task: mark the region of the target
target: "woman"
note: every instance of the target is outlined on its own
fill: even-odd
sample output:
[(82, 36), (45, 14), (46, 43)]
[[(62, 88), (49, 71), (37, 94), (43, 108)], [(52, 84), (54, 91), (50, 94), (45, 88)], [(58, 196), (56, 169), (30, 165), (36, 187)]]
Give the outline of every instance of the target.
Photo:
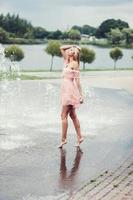
[(64, 59), (64, 65), (63, 74), (62, 72), (63, 78), (61, 88), (61, 101), (62, 109), (61, 113), (62, 127), (62, 133), (61, 144), (57, 147), (61, 148), (64, 146), (63, 145), (67, 143), (67, 139), (68, 119), (68, 113), (71, 118), (73, 122), (77, 135), (77, 144), (74, 146), (79, 146), (81, 142), (83, 142), (84, 139), (81, 133), (80, 127), (80, 123), (76, 113), (75, 109), (79, 107), (80, 103), (83, 103), (83, 96), (80, 82), (79, 59), (80, 47), (75, 45), (66, 45), (60, 47), (61, 52)]

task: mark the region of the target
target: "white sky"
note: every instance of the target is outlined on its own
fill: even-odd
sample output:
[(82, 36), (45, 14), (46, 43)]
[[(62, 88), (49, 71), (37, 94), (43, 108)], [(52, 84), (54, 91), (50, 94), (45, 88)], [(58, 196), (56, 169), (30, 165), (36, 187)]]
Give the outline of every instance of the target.
[(6, 14), (8, 12), (16, 14), (18, 13), (20, 17), (24, 18), (31, 22), (35, 26), (41, 26), (45, 28), (50, 31), (59, 29), (63, 31), (67, 28), (71, 28), (71, 26), (76, 25), (82, 26), (86, 24), (91, 25), (95, 27), (99, 26), (102, 21), (112, 18), (116, 19), (120, 19), (125, 21), (129, 23), (130, 27), (133, 27), (133, 0), (77, 0), (24, 0), (0, 0), (0, 13)]

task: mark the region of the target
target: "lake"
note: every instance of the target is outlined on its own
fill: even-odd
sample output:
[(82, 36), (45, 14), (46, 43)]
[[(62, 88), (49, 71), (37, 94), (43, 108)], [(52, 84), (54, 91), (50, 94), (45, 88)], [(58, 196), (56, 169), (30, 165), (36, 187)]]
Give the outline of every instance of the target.
[[(50, 68), (51, 60), (51, 56), (47, 54), (44, 50), (46, 48), (46, 44), (42, 44), (40, 45), (19, 45), (23, 50), (25, 54), (25, 55), (24, 59), (20, 62), (20, 69), (28, 69), (26, 70), (35, 69), (48, 69)], [(96, 52), (96, 58), (94, 62), (90, 64), (86, 64), (86, 69), (88, 69), (90, 68), (92, 69), (113, 68), (114, 64), (113, 60), (111, 59), (109, 55), (109, 50), (110, 52), (111, 48), (103, 48), (95, 46), (89, 45), (81, 45), (92, 49)], [(133, 66), (133, 59), (131, 58), (133, 55), (133, 50), (131, 49), (122, 49), (124, 55), (122, 59), (117, 62), (117, 67), (124, 68), (132, 68)], [(63, 65), (63, 58), (55, 57), (54, 58), (53, 69), (62, 69)], [(82, 69), (82, 62), (80, 62), (81, 67)], [(6, 46), (8, 45), (3, 45)]]

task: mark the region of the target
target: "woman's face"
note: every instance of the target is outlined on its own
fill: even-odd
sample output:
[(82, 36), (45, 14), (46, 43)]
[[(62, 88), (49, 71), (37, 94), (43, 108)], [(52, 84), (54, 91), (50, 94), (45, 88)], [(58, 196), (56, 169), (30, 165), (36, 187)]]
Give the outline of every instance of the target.
[(77, 48), (73, 47), (71, 47), (71, 48), (67, 50), (68, 56), (72, 57), (70, 56), (76, 56), (78, 52)]

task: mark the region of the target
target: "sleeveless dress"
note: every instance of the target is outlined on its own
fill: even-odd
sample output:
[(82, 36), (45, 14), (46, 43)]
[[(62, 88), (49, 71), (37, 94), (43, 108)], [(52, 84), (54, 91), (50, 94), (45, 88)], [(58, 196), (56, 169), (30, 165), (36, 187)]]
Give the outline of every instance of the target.
[(61, 103), (62, 107), (64, 105), (73, 105), (74, 108), (79, 108), (80, 102), (80, 97), (81, 97), (77, 84), (75, 80), (76, 78), (80, 78), (80, 71), (78, 70), (76, 70), (68, 68), (68, 63), (64, 63), (64, 67), (63, 69), (62, 76), (63, 80), (62, 78), (61, 89)]

